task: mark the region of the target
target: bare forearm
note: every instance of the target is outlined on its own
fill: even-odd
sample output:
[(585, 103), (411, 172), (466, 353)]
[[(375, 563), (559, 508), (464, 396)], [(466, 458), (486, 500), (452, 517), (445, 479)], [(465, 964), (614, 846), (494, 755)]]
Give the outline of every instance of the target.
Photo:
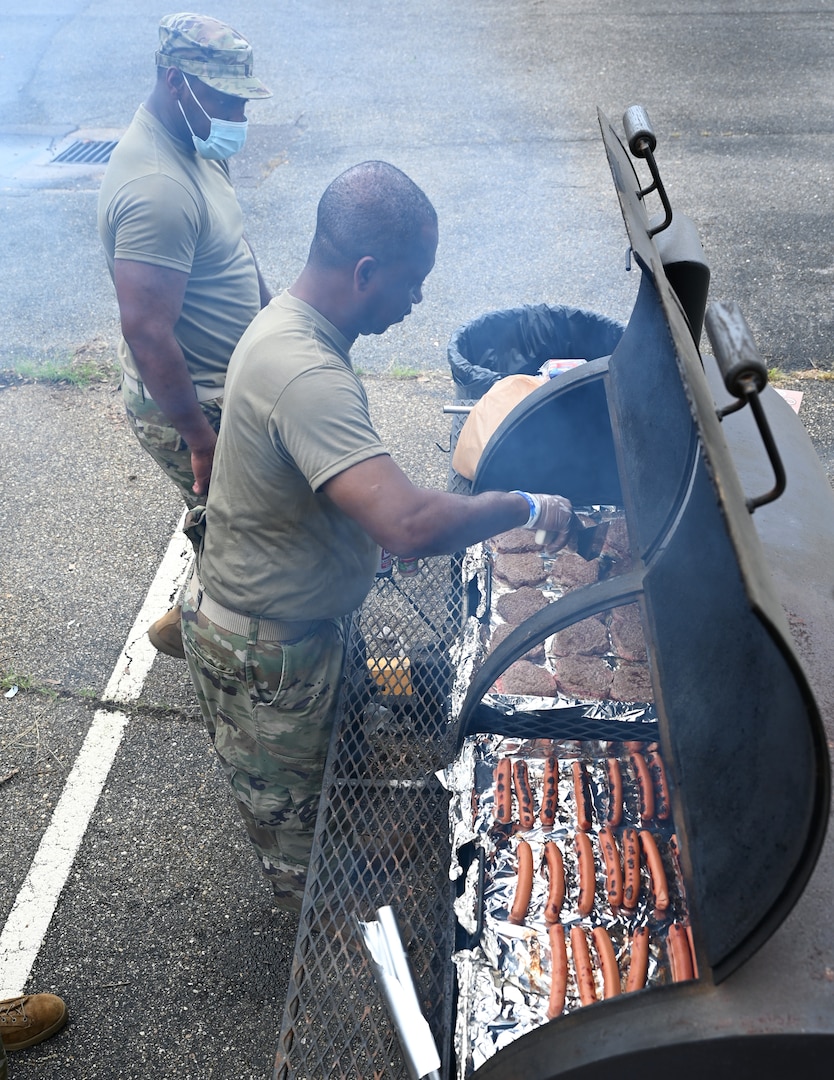
[(324, 484), (322, 490), (343, 512), (360, 524), (375, 541), (388, 550), (403, 556), (424, 556), (451, 553), (515, 527), (528, 526), (544, 534), (551, 546), (562, 546), (567, 539), (573, 516), (570, 502), (558, 495), (492, 491), (471, 497), (414, 486), (388, 454), (380, 453), (339, 473)]
[(148, 394), (191, 449), (207, 448), (213, 446), (216, 436), (199, 405), (183, 354), (175, 339), (145, 337), (134, 334), (130, 340), (126, 338), (144, 386)]
[(526, 523), (530, 515), (530, 507), (524, 498), (516, 494), (501, 492), (488, 492), (474, 496), (459, 495), (428, 489), (415, 489), (418, 496), (413, 507), (398, 520), (386, 521), (386, 538), (380, 541), (386, 548), (404, 556), (428, 556), (459, 551), (475, 543)]

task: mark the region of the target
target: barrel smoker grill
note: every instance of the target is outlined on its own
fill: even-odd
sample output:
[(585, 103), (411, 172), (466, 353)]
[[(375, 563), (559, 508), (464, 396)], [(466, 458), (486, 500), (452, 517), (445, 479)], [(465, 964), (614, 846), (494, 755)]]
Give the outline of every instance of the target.
[[(696, 981), (663, 984), (571, 1011), (509, 1043), (477, 1069), (478, 1078), (610, 1077), (612, 1067), (625, 1076), (829, 1076), (834, 1045), (834, 848), (824, 841), (831, 803), (828, 742), (834, 735), (834, 677), (828, 657), (833, 619), (834, 497), (809, 440), (789, 406), (772, 390), (739, 311), (713, 304), (705, 318), (716, 359), (698, 353), (709, 275), (693, 225), (671, 211), (654, 159), (655, 141), (642, 110), (632, 109), (623, 120), (629, 148), (653, 177), (646, 188), (612, 125), (600, 114), (603, 139), (641, 282), (633, 313), (612, 355), (593, 359), (537, 389), (503, 421), (484, 453), (470, 488), (561, 492), (579, 506), (616, 505), (624, 509), (634, 561), (628, 573), (575, 589), (527, 620), (492, 652), (461, 692), (457, 661), (463, 625), (489, 603), (462, 569), (462, 558), (421, 560), (417, 574), (380, 578), (355, 621), (340, 717), (331, 747), (275, 1068), (276, 1078), (395, 1077), (410, 1075), (354, 926), (388, 904), (397, 911), (421, 1002), (439, 1050), (445, 1079), (459, 1074), (454, 1058), (455, 984), (451, 955), (461, 942), (449, 875), (448, 796), (437, 777), (467, 735), (508, 724), (483, 702), (496, 679), (531, 648), (555, 632), (623, 604), (639, 605), (654, 690), (656, 730), (667, 771), (698, 969)], [(515, 717), (536, 736), (600, 738), (599, 727), (541, 728), (541, 717)], [(662, 221), (649, 217), (645, 203), (653, 192), (663, 206)], [(453, 473), (452, 490), (471, 489)]]

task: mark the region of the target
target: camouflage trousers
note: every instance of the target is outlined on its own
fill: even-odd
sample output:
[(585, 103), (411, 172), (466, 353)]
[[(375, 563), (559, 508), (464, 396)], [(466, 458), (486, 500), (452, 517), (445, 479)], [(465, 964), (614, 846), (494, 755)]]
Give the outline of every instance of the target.
[(300, 912), (305, 885), (329, 739), (335, 718), (343, 670), (347, 620), (337, 619), (313, 623), (312, 629), (298, 640), (283, 643), (258, 641), (258, 619), (251, 620), (249, 636), (229, 633), (196, 609), (196, 580), (193, 574), (182, 602), (182, 635), (187, 660), (205, 722), (221, 765), (231, 785), (250, 839), (280, 907)]
[[(182, 494), (189, 509), (205, 501), (205, 495), (198, 496), (191, 490), (194, 482), (189, 449), (177, 431), (169, 422), (157, 405), (151, 399), (136, 393), (123, 382), (122, 393), (128, 420), (140, 444), (177, 486)], [(200, 403), (202, 410), (215, 432), (219, 431), (222, 407), (222, 398)]]

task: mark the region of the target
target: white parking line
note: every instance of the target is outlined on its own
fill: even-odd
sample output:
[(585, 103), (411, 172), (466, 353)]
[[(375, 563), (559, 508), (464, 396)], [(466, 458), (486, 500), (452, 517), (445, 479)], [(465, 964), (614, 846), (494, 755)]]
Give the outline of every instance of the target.
[(0, 998), (9, 997), (22, 992), (49, 925), (61, 892), (119, 746), (128, 718), (122, 713), (97, 711), (69, 777), (0, 937)]
[(138, 698), (144, 682), (157, 654), (146, 635), (147, 626), (163, 612), (169, 609), (176, 600), (187, 577), (193, 557), (193, 550), (190, 543), (181, 530), (182, 518), (164, 555), (150, 588), (103, 694), (103, 700), (124, 703)]
[[(94, 718), (32, 863), (0, 936), (0, 998), (13, 996), (22, 992), (43, 941), (84, 834), (108, 776), (129, 720), (122, 711), (98, 709)], [(186, 578), (192, 561), (192, 547), (181, 531), (182, 520), (171, 540), (103, 695), (103, 700), (124, 703), (138, 698), (156, 654), (145, 633), (148, 624), (175, 601)]]

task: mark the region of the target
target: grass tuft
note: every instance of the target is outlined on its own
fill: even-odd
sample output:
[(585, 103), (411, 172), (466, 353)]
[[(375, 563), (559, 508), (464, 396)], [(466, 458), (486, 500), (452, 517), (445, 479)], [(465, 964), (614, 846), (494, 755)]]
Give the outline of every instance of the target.
[(393, 363), (388, 370), (388, 373), (392, 378), (405, 380), (419, 377), (422, 373), (421, 369), (409, 365), (405, 365), (397, 363)]
[(84, 389), (94, 384), (114, 381), (118, 376), (118, 367), (111, 344), (103, 338), (95, 338), (79, 347), (64, 359), (43, 361), (25, 360), (19, 362), (10, 370), (0, 373), (0, 384), (29, 383), (39, 383)]

